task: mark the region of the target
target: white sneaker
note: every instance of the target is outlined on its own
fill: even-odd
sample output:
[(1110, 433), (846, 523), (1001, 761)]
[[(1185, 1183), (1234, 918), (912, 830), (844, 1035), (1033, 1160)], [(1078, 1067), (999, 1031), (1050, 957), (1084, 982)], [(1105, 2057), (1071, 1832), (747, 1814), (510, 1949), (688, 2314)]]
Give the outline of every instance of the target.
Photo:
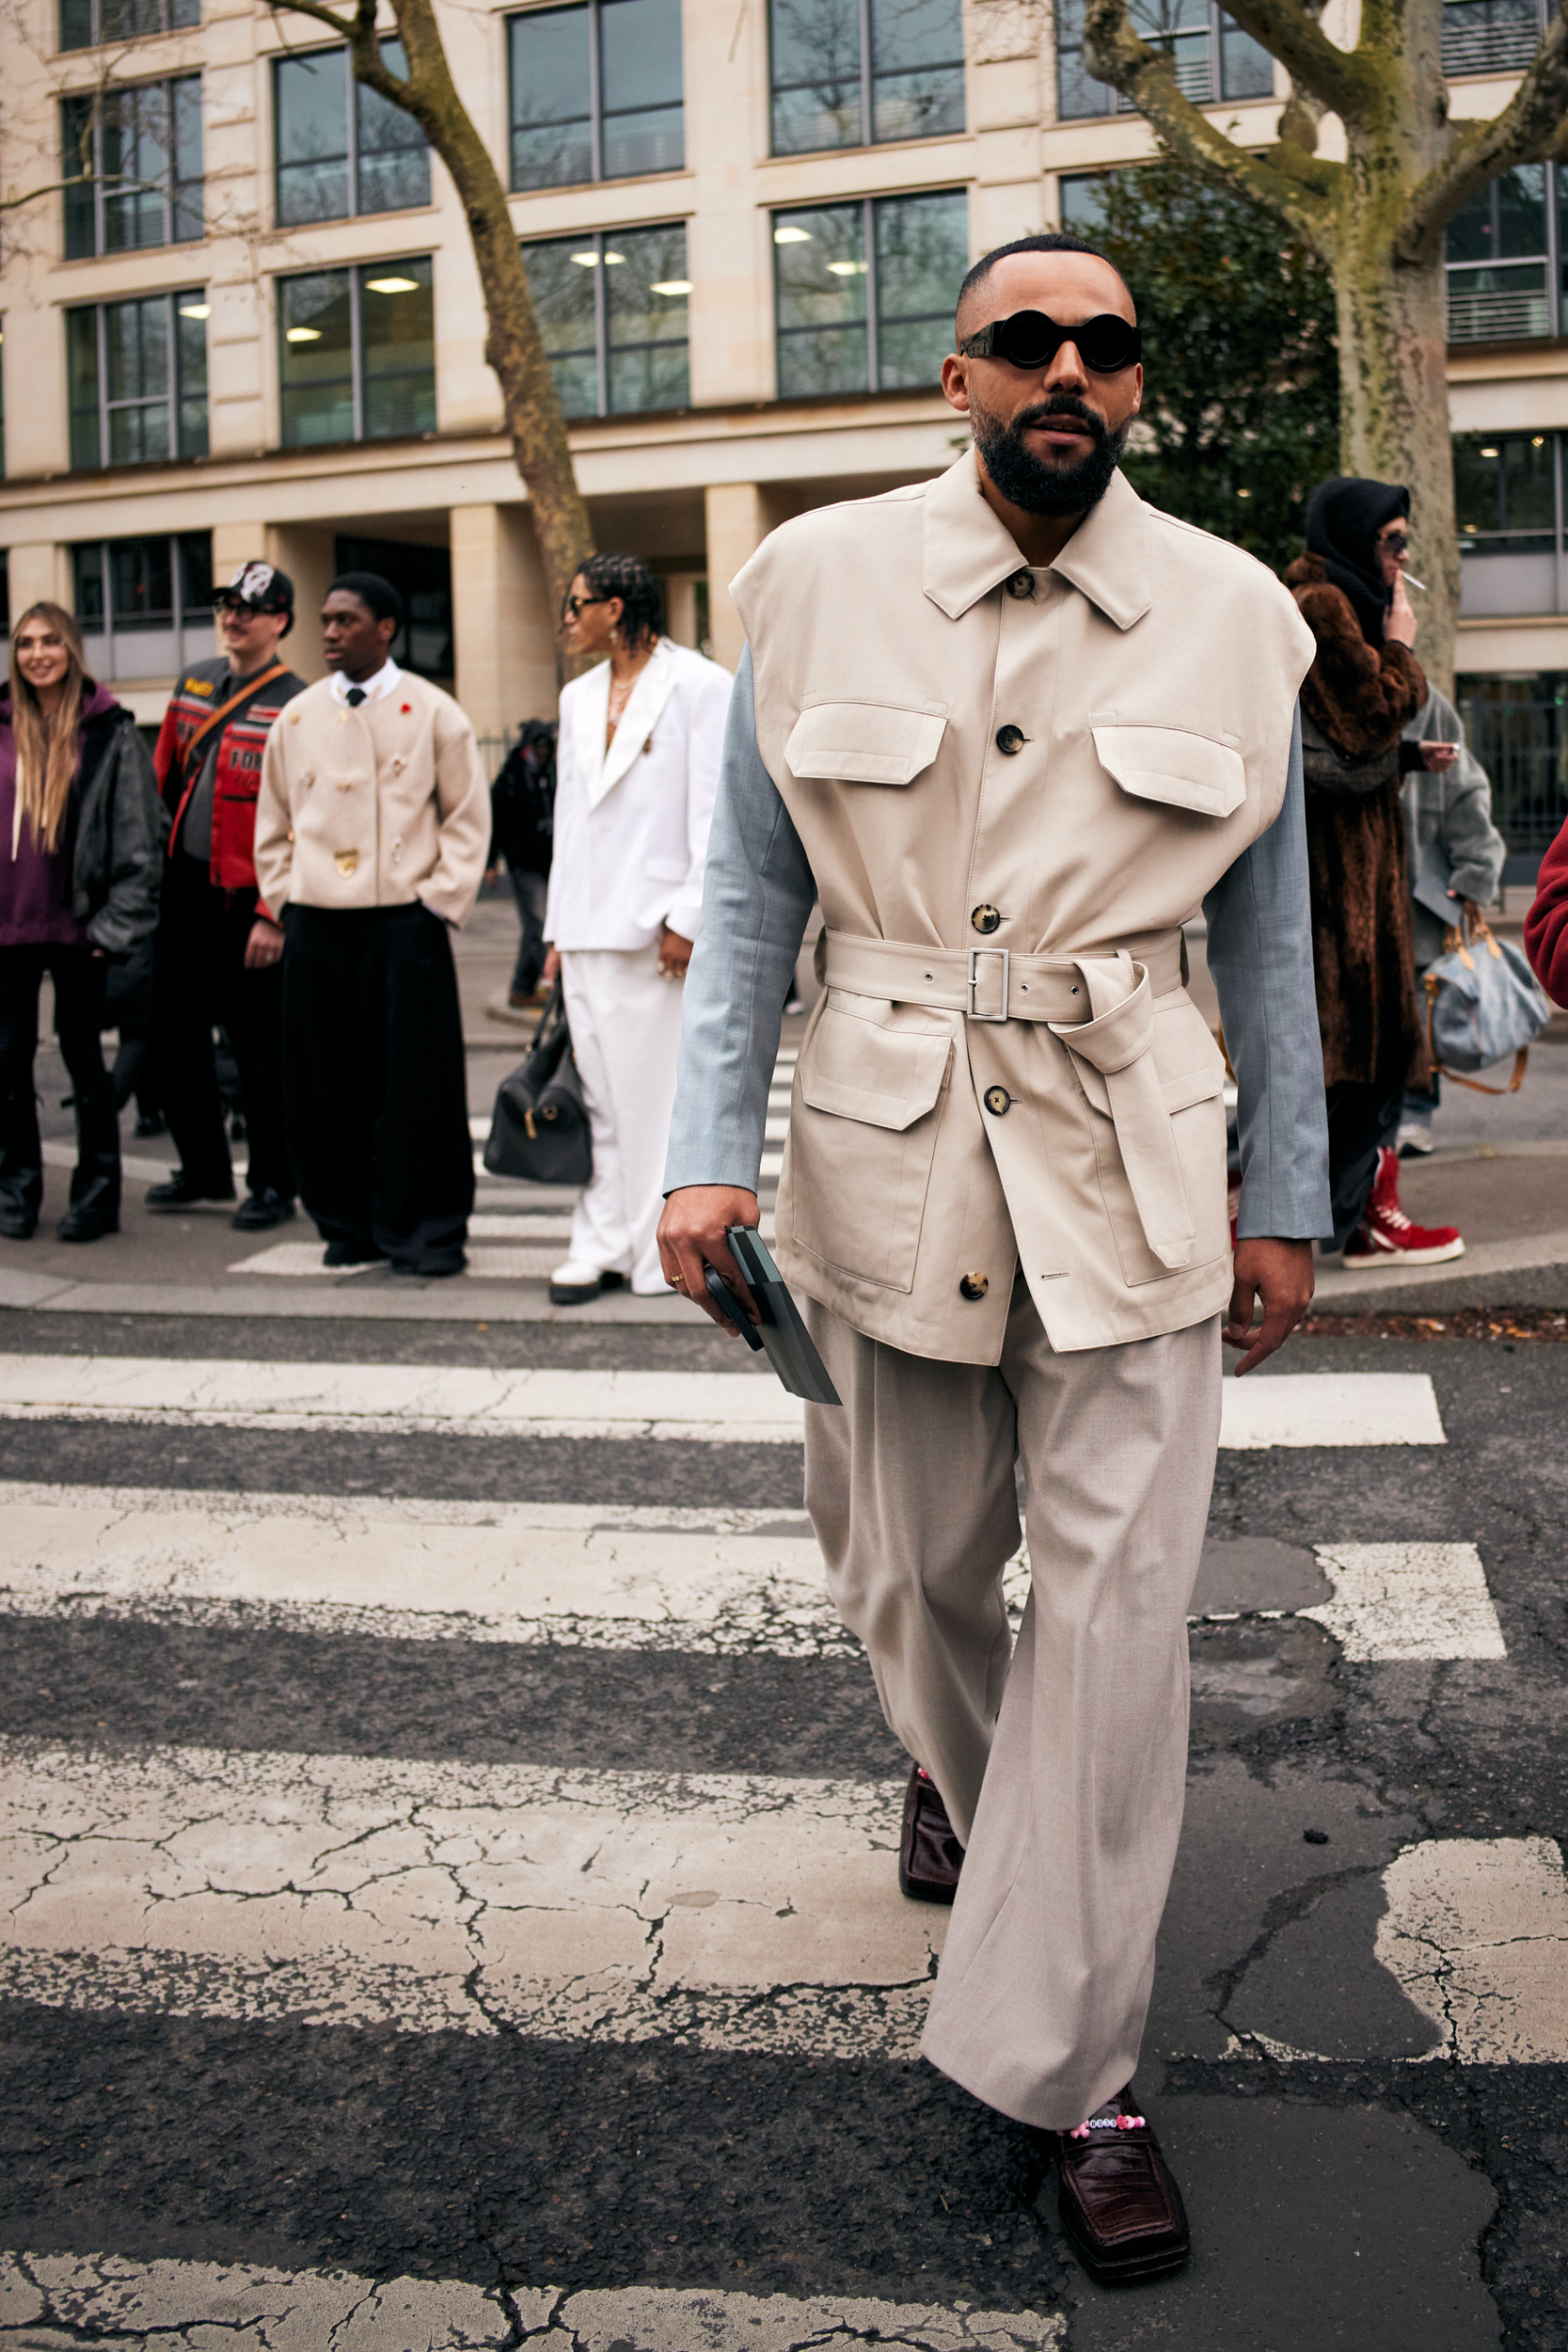
[(582, 1305), (596, 1296), (606, 1288), (619, 1287), (624, 1278), (618, 1275), (606, 1273), (591, 1263), (568, 1260), (551, 1272), (548, 1287), (550, 1303), (559, 1306)]
[(1397, 1132), (1396, 1148), (1400, 1157), (1406, 1158), (1430, 1154), (1435, 1150), (1431, 1126), (1416, 1120), (1402, 1121)]

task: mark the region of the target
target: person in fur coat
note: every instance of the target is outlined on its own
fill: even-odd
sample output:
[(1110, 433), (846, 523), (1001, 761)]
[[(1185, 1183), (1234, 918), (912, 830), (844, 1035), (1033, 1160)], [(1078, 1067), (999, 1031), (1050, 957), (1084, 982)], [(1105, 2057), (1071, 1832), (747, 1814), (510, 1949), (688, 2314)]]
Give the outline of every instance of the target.
[(1433, 1263), (1464, 1252), (1457, 1230), (1416, 1228), (1399, 1206), (1396, 1137), (1405, 1089), (1428, 1084), (1430, 1073), (1418, 1006), (1401, 783), (1402, 753), (1435, 771), (1453, 758), (1452, 745), (1402, 744), (1402, 731), (1428, 699), (1425, 675), (1412, 650), (1418, 624), (1403, 584), (1410, 494), (1403, 486), (1357, 478), (1334, 478), (1314, 490), (1306, 512), (1307, 549), (1283, 575), (1317, 641), (1317, 657), (1301, 691), (1316, 990), (1328, 1112), (1333, 1230), (1323, 1246), (1344, 1252), (1345, 1263)]

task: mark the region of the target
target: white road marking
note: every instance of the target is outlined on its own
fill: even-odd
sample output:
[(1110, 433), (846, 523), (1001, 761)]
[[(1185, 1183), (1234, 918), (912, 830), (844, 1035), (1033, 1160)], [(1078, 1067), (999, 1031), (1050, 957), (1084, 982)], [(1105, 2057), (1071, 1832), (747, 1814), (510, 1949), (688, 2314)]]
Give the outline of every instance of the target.
[(1334, 1587), (1333, 1600), (1302, 1608), (1297, 1613), (1316, 1620), (1339, 1643), (1346, 1658), (1354, 1661), (1501, 1659), (1508, 1654), (1480, 1554), (1472, 1544), (1415, 1543), (1317, 1546), (1316, 1556)]
[(403, 2030), (523, 2031), (551, 2040), (685, 2041), (701, 2047), (913, 2058), (946, 1915), (899, 1896), (895, 1866), (902, 1791), (899, 1784), (624, 1772), (155, 1746), (120, 1756), (14, 1739), (0, 1742), (0, 1991), (52, 2006), (392, 2026)]
[(769, 1375), (508, 1370), (469, 1367), (0, 1354), (0, 1418), (185, 1422), (192, 1425), (300, 1430), (421, 1431), (476, 1436), (646, 1438), (798, 1444), (803, 1432), (803, 1406)]
[[(482, 1214), (471, 1218), (468, 1232), (467, 1278), (483, 1280), (526, 1279), (546, 1279), (562, 1262), (572, 1232), (571, 1219), (525, 1215)], [(275, 1277), (340, 1279), (375, 1271), (374, 1264), (336, 1268), (325, 1265), (325, 1246), (319, 1241), (290, 1241), (272, 1245), (228, 1264), (229, 1273)], [(760, 1228), (764, 1240), (773, 1239), (773, 1217), (765, 1214)], [(517, 1244), (537, 1244), (537, 1248), (518, 1248)]]
[(764, 1141), (770, 1144), (783, 1144), (788, 1135), (788, 1118), (770, 1115), (766, 1118)]
[[(265, 2347), (333, 2345), (335, 2352), (498, 2352), (516, 2341), (511, 2317), (495, 2294), (462, 2280), (373, 2280), (350, 2273), (164, 2260), (144, 2264), (107, 2254), (0, 2254), (0, 2327), (91, 2331), (94, 2340), (157, 2344), (163, 2352), (193, 2352), (218, 2337)], [(994, 2312), (863, 2298), (768, 2296), (644, 2287), (569, 2293), (549, 2286), (510, 2289), (507, 2300), (531, 2343), (585, 2352), (809, 2352), (874, 2340), (927, 2352), (1044, 2352), (1062, 2344), (1066, 2318), (1054, 2312)]]
[(1438, 2055), (1474, 2065), (1561, 2063), (1568, 2059), (1568, 1882), (1560, 1847), (1548, 1837), (1429, 1840), (1406, 1849), (1383, 1874), (1389, 1906), (1376, 1931), (1376, 1956), (1443, 2036)]
[(1431, 1379), (1428, 1375), (1304, 1374), (1227, 1378), (1223, 1385), (1222, 1447), (1250, 1451), (1275, 1447), (1351, 1447), (1440, 1444), (1447, 1441)]

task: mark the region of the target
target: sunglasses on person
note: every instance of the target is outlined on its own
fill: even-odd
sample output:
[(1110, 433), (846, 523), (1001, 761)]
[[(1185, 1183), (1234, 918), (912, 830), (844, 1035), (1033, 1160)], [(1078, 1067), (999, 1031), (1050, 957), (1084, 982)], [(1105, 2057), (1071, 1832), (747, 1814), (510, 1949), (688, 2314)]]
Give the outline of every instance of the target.
[(574, 594), (565, 597), (562, 608), (562, 618), (576, 618), (587, 606), (604, 604), (615, 599), (610, 596), (580, 596)]
[(1103, 313), (1071, 325), (1061, 325), (1040, 310), (1026, 310), (990, 323), (958, 342), (961, 356), (997, 358), (1023, 370), (1038, 370), (1053, 359), (1064, 343), (1073, 343), (1085, 366), (1095, 373), (1117, 373), (1140, 359), (1142, 351), (1141, 328), (1115, 314)]
[(1401, 531), (1396, 532), (1391, 532), (1382, 538), (1380, 543), (1384, 550), (1394, 558), (1399, 559), (1408, 554), (1409, 541), (1406, 532)]

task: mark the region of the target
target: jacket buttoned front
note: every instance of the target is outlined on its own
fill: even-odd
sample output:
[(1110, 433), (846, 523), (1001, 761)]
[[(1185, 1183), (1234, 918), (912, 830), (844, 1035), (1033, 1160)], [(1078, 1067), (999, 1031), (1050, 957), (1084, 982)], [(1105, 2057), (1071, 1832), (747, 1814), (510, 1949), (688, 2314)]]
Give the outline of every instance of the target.
[(1221, 1054), (1181, 984), (1180, 924), (1275, 818), (1284, 796), (1295, 692), (1313, 647), (1286, 591), (1251, 558), (1143, 504), (1119, 473), (1051, 567), (1029, 567), (983, 498), (972, 455), (932, 484), (802, 517), (772, 535), (734, 586), (753, 649), (757, 746), (808, 856), (826, 923), (818, 967), (828, 985), (800, 1051), (778, 1213), (778, 1255), (787, 1276), (861, 1332), (917, 1354), (984, 1363), (998, 1359), (1015, 1268), (1022, 1265), (1053, 1347), (1078, 1349), (1178, 1329), (1213, 1314), (1230, 1292)]

